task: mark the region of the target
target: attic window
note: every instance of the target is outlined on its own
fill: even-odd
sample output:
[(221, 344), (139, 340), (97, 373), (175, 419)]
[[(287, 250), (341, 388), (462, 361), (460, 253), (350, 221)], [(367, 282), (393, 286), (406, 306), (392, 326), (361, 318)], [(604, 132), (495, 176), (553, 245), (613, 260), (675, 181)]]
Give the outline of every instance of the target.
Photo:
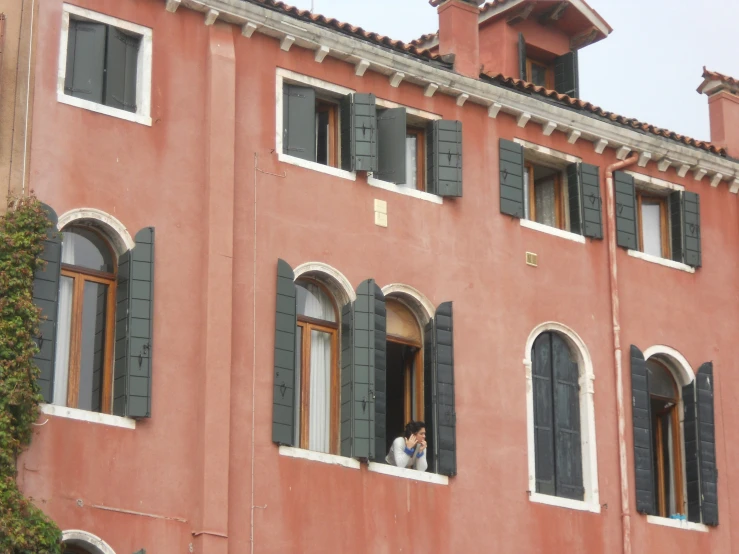
[(520, 79), (575, 98), (579, 97), (579, 75), (577, 51), (572, 51), (559, 55), (553, 52), (549, 52), (526, 43), (524, 35), (519, 33), (519, 75)]

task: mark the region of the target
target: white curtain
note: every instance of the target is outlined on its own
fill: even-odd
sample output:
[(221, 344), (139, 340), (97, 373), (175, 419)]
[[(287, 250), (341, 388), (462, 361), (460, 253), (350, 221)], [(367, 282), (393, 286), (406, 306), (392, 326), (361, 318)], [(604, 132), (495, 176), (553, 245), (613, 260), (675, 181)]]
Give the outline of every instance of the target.
[(417, 185), (417, 136), (414, 135), (406, 137), (405, 147), (406, 149), (406, 170), (405, 183), (398, 186), (402, 186), (415, 189)]
[[(667, 507), (668, 516), (676, 514), (680, 512), (683, 507), (676, 507), (675, 473), (676, 468), (674, 463), (675, 447), (673, 440), (672, 418), (671, 415), (662, 420), (667, 423), (664, 427), (663, 432), (667, 433), (667, 443), (666, 470), (669, 477), (669, 504)], [(671, 409), (676, 410), (677, 406)]]
[(528, 167), (524, 171), (524, 192), (523, 190), (524, 198), (524, 219), (530, 219), (529, 197), (530, 175), (530, 171)]
[[(71, 317), (74, 279), (62, 276), (60, 282), (56, 337), (53, 404), (66, 406), (67, 402), (71, 331)], [(78, 237), (71, 233), (64, 233), (63, 237), (62, 250), (62, 263), (69, 264), (74, 264), (74, 253), (75, 241)]]
[(297, 408), (294, 411), (295, 444), (300, 446), (300, 437), (301, 439), (300, 428), (301, 416), (300, 403), (302, 361), (302, 351), (303, 329), (302, 327), (298, 326), (296, 330), (296, 343), (295, 386), (295, 400)]
[(644, 253), (660, 257), (662, 256), (662, 242), (661, 229), (660, 208), (660, 204), (652, 204), (642, 203), (642, 226), (643, 248)]
[(555, 183), (553, 178), (543, 180), (535, 183), (536, 222), (550, 226), (556, 226), (555, 211)]
[(311, 330), (310, 389), (309, 414), (309, 450), (328, 453), (330, 449), (330, 418), (331, 364), (331, 335), (317, 330)]

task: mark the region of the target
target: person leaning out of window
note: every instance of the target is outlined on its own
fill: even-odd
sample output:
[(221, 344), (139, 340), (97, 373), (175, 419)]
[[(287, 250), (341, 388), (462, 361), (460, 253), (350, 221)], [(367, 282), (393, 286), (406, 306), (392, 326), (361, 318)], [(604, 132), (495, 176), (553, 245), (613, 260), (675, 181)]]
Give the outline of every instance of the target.
[(398, 437), (394, 440), (385, 461), (391, 465), (403, 468), (408, 468), (420, 471), (426, 471), (427, 467), (426, 448), (427, 448), (425, 423), (421, 421), (411, 421), (405, 426), (404, 436)]

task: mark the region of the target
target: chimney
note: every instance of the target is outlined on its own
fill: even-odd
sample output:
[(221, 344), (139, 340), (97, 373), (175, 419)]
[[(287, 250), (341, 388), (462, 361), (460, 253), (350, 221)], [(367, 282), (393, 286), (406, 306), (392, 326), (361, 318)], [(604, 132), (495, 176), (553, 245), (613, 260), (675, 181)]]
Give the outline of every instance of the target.
[(479, 38), (478, 26), (479, 6), (482, 2), (474, 0), (430, 0), (431, 6), (438, 6), (439, 22), (439, 54), (446, 59), (452, 61), (455, 71), (465, 76), (477, 79), (480, 75)]
[(704, 66), (703, 83), (698, 87), (698, 92), (708, 95), (711, 142), (718, 147), (725, 148), (729, 156), (739, 159), (739, 80), (715, 72), (709, 71)]

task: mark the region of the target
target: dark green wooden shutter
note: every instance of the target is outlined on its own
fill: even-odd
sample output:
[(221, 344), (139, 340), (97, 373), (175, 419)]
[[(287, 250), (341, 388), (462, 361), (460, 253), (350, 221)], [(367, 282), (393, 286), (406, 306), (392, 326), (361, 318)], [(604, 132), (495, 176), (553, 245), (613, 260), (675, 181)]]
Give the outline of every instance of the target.
[(696, 385), (697, 421), (698, 433), (698, 456), (699, 460), (702, 522), (707, 525), (715, 526), (719, 524), (718, 511), (717, 488), (718, 474), (716, 464), (716, 445), (714, 411), (714, 391), (713, 366), (712, 362), (702, 364), (695, 377)]
[(614, 174), (614, 180), (617, 242), (618, 246), (635, 250), (638, 248), (637, 237), (636, 204), (634, 178), (630, 175), (624, 172), (616, 171)]
[(342, 307), (341, 314), (341, 399), (340, 424), (341, 456), (352, 457), (353, 431), (354, 433), (353, 414), (355, 403), (353, 399), (353, 367), (354, 342), (353, 338), (354, 304), (350, 302)]
[(576, 51), (571, 51), (555, 59), (554, 64), (554, 72), (555, 90), (560, 93), (575, 98), (579, 98), (578, 67), (578, 56)]
[(342, 169), (349, 171), (378, 171), (377, 119), (376, 98), (374, 94), (354, 93), (343, 98), (340, 105), (341, 133), (341, 147)]
[(378, 170), (374, 176), (384, 181), (405, 185), (406, 177), (406, 137), (407, 133), (405, 108), (395, 108), (379, 111), (377, 116), (378, 138)]
[(107, 44), (105, 78), (105, 104), (109, 106), (132, 112), (136, 112), (136, 83), (137, 63), (140, 38), (131, 36), (114, 27), (109, 27)]
[(100, 23), (70, 19), (70, 29), (67, 52), (67, 59), (65, 81), (65, 93), (80, 98), (99, 103), (103, 103), (103, 87), (105, 60), (107, 26)]
[(39, 326), (39, 335), (36, 340), (40, 350), (33, 358), (35, 364), (39, 369), (37, 383), (45, 403), (53, 403), (54, 376), (58, 299), (60, 285), (61, 257), (62, 244), (60, 235), (56, 228), (58, 219), (54, 210), (46, 204), (42, 204), (42, 208), (45, 212), (50, 222), (44, 242), (44, 249), (40, 257), (45, 263), (44, 267), (39, 269), (35, 272), (33, 286), (33, 303), (41, 309), (41, 318)]
[(520, 79), (526, 81), (527, 79), (527, 62), (526, 43), (523, 34), (519, 32), (518, 41), (519, 65), (519, 75)]
[(506, 139), (500, 139), (499, 153), (500, 185), (500, 209), (501, 213), (524, 219), (524, 159), (522, 146)]
[(316, 150), (315, 91), (311, 88), (285, 84), (283, 88), (283, 153), (310, 161), (316, 162)]
[(603, 239), (602, 220), (602, 206), (600, 186), (599, 167), (591, 164), (580, 164), (581, 186), (584, 228), (582, 234), (587, 237), (598, 239)]
[(583, 235), (583, 205), (581, 195), (581, 177), (580, 164), (574, 163), (568, 165), (566, 170), (568, 183), (567, 189), (568, 193), (570, 228), (571, 232)]
[(684, 263), (694, 267), (698, 267), (702, 266), (701, 237), (700, 201), (698, 194), (684, 190), (683, 195), (684, 246)]
[(582, 471), (581, 436), (579, 401), (579, 371), (577, 362), (572, 359), (571, 352), (564, 340), (555, 333), (550, 333), (552, 344), (552, 365), (554, 408), (555, 451), (555, 480), (557, 496), (579, 500), (583, 500), (584, 494)]
[(682, 395), (684, 411), (683, 433), (684, 439), (685, 463), (688, 515), (688, 520), (697, 523), (701, 522), (700, 505), (700, 471), (698, 455), (698, 440), (697, 417), (695, 393), (695, 381), (682, 387)]
[(434, 120), (428, 124), (427, 133), (427, 166), (428, 170), (427, 183), (428, 192), (444, 197), (462, 197), (462, 125), (460, 121)]
[[(376, 422), (376, 415), (378, 404), (384, 420), (385, 399), (386, 339), (386, 320), (384, 296), (374, 280), (370, 279), (361, 283), (357, 290), (357, 296), (354, 306), (352, 367), (352, 393), (350, 397), (353, 401), (351, 424), (352, 448), (351, 456), (356, 458), (381, 459), (385, 453), (385, 426), (377, 427)], [(377, 444), (382, 444), (382, 451), (376, 452)]]
[(424, 395), (425, 419), (429, 448), (427, 452), (427, 461), (432, 472), (452, 476), (457, 475), (456, 448), (456, 422), (453, 331), (453, 307), (451, 302), (444, 302), (437, 308), (435, 318), (428, 322), (424, 331)]
[(296, 288), (294, 280), (294, 272), (287, 262), (279, 258), (277, 266), (276, 303), (273, 409), (272, 440), (278, 444), (290, 446), (295, 445), (295, 424), (296, 394), (295, 386), (296, 378), (296, 335), (297, 323)]
[(671, 252), (673, 261), (683, 262), (684, 258), (684, 237), (683, 212), (682, 191), (674, 191), (669, 194), (669, 208), (671, 239)]
[(636, 507), (638, 512), (646, 514), (655, 514), (653, 455), (651, 411), (649, 391), (649, 374), (643, 354), (636, 346), (632, 345), (630, 350), (631, 364), (632, 407), (636, 499)]
[(116, 297), (116, 343), (115, 347), (113, 411), (115, 415), (136, 418), (151, 418), (151, 405), (153, 333), (154, 244), (155, 232), (151, 226), (139, 231), (135, 237), (135, 247), (119, 257)]
[(554, 419), (552, 367), (552, 349), (550, 333), (543, 333), (534, 341), (532, 356), (532, 379), (534, 406), (534, 435), (536, 486), (536, 492), (551, 495), (556, 495), (555, 474), (555, 442)]

